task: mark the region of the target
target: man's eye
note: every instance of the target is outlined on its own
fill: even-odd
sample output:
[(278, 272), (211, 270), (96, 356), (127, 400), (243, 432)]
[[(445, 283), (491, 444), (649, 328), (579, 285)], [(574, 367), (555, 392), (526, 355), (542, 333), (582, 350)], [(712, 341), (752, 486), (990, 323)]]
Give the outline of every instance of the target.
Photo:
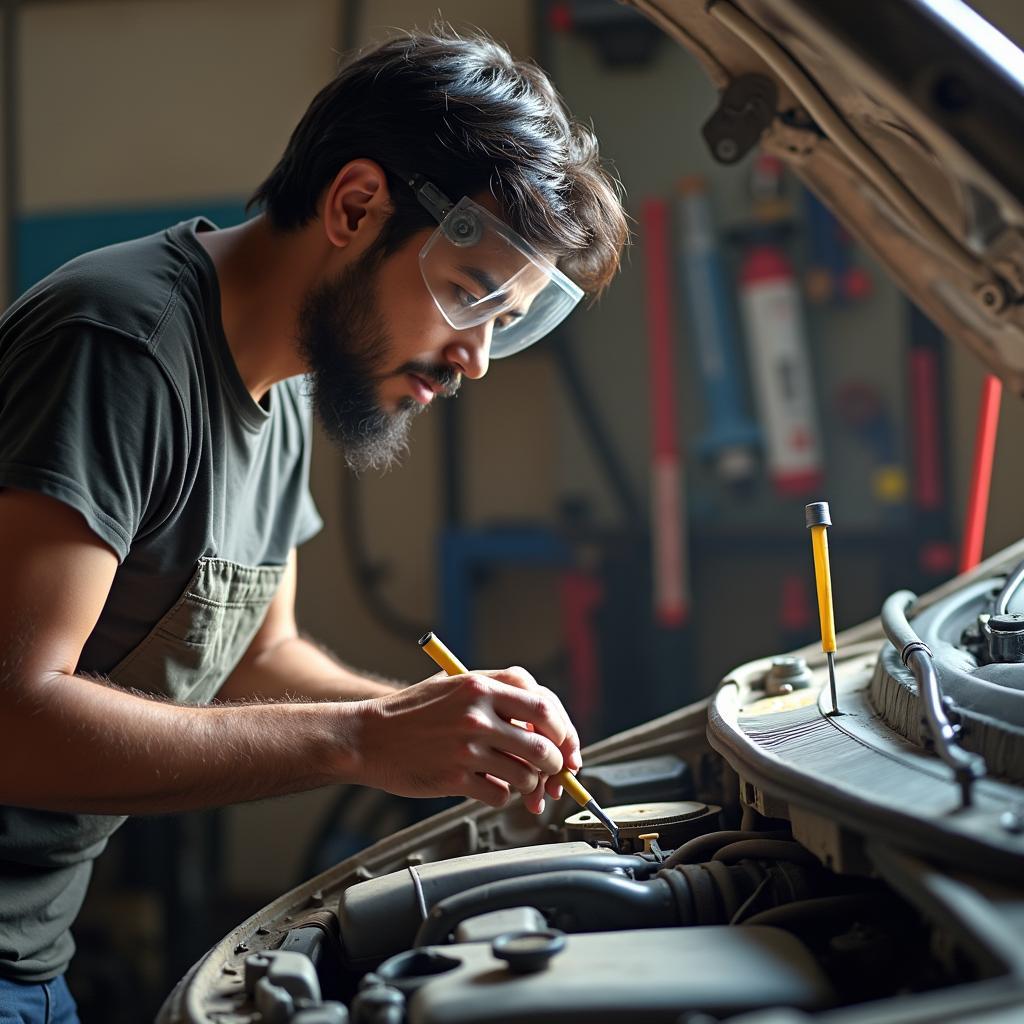
[(453, 283), (453, 288), (457, 302), (461, 305), (467, 307), (478, 301), (478, 298), (459, 285)]

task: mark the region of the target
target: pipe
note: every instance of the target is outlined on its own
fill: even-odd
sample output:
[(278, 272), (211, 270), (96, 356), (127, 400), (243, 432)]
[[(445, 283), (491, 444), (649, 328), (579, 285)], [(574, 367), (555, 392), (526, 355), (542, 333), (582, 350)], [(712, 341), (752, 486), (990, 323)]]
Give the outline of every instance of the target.
[(663, 868), (671, 868), (681, 864), (696, 864), (712, 859), (714, 854), (721, 848), (738, 841), (759, 839), (780, 840), (791, 838), (789, 831), (728, 830), (704, 834), (694, 838), (681, 845), (666, 858), (662, 865)]
[(732, 865), (744, 860), (762, 860), (785, 861), (811, 868), (818, 868), (822, 866), (819, 860), (797, 842), (790, 840), (779, 840), (759, 838), (743, 840), (731, 843), (721, 848), (713, 855), (712, 860)]
[(1021, 562), (1007, 578), (1005, 583), (996, 600), (994, 614), (999, 615), (1006, 614), (1011, 599), (1024, 581), (1024, 562)]
[(745, 926), (769, 926), (785, 928), (795, 927), (805, 923), (816, 923), (832, 919), (837, 915), (848, 915), (853, 918), (874, 917), (881, 915), (888, 917), (893, 911), (893, 900), (891, 896), (875, 893), (850, 893), (807, 899), (766, 909), (751, 916), (743, 922)]
[(906, 616), (906, 610), (917, 598), (911, 591), (896, 591), (886, 600), (881, 611), (881, 620), (886, 636), (899, 653), (904, 664), (913, 674), (917, 684), (919, 702), (922, 712), (922, 723), (926, 726), (939, 757), (953, 770), (957, 782), (960, 786), (963, 805), (970, 806), (972, 783), (986, 773), (985, 762), (980, 756), (966, 752), (958, 743), (959, 729), (951, 724), (945, 712), (942, 693), (934, 666), (932, 652), (911, 627)]
[(492, 911), (526, 905), (555, 907), (558, 914), (570, 914), (573, 920), (573, 931), (623, 930), (638, 927), (669, 927), (680, 923), (680, 912), (668, 883), (659, 878), (644, 882), (637, 882), (615, 875), (575, 871), (559, 871), (531, 877), (506, 879), (467, 890), (437, 903), (420, 926), (413, 943), (414, 947), (445, 943), (458, 925), (467, 918)]

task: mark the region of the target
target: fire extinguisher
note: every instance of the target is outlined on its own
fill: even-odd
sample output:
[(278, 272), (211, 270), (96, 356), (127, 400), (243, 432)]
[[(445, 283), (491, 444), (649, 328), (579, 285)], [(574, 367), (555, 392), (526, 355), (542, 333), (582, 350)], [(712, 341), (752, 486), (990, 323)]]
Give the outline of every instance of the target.
[(787, 496), (803, 495), (818, 490), (823, 482), (822, 450), (798, 282), (786, 254), (768, 228), (750, 233), (742, 260), (739, 277), (740, 302), (756, 401), (759, 409), (768, 471), (777, 492)]

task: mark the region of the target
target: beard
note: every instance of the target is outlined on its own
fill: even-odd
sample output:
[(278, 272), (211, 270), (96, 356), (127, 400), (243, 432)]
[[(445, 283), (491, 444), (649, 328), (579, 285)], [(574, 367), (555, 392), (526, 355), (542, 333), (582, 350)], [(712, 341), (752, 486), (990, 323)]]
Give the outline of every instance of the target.
[(312, 404), (327, 435), (341, 447), (347, 465), (356, 472), (390, 469), (408, 449), (408, 437), (413, 418), (427, 408), (408, 396), (401, 399), (394, 413), (380, 408), (377, 385), (385, 378), (412, 372), (438, 384), (448, 398), (458, 390), (459, 376), (453, 369), (410, 362), (391, 372), (385, 372), (393, 347), (380, 313), (377, 271), (381, 260), (369, 252), (332, 281), (324, 282), (309, 291), (300, 310), (298, 324), (298, 346), (309, 368), (307, 379)]

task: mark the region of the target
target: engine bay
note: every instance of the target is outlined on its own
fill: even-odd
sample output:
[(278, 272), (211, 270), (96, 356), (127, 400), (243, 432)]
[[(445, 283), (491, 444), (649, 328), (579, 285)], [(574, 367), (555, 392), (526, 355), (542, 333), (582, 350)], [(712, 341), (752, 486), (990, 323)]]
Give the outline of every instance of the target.
[[(618, 853), (600, 822), (563, 799), (536, 819), (516, 803), (500, 811), (465, 802), (383, 840), (274, 901), (215, 946), (170, 995), (159, 1020), (286, 1024), (464, 1021), (805, 1021), (844, 1007), (844, 1022), (1009, 1019), (1024, 1006), (1024, 886), (1024, 799), (1019, 768), (1024, 744), (1016, 708), (1024, 691), (1024, 652), (1011, 637), (1024, 609), (1022, 543), (919, 600), (903, 591), (888, 598), (882, 617), (842, 634), (836, 662), (839, 714), (833, 713), (820, 650), (808, 649), (743, 665), (727, 677), (712, 698), (589, 747), (580, 777), (621, 829)], [(940, 721), (925, 712), (930, 696), (936, 698)], [(924, 650), (931, 677), (914, 660)]]

